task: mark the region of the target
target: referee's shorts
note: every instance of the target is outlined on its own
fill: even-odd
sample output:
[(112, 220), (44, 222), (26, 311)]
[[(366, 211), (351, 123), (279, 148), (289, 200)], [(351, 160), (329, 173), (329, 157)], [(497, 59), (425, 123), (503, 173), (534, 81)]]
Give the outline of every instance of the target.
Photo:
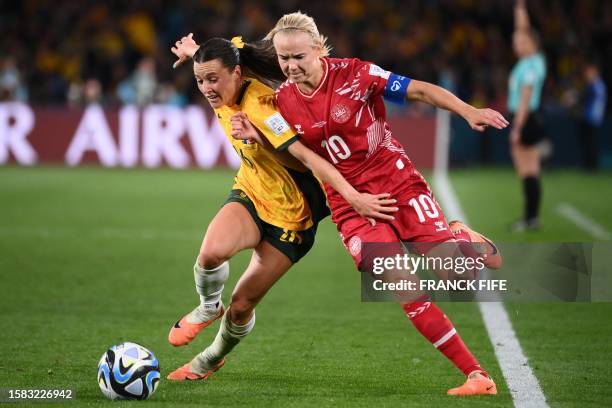
[[(526, 146), (532, 146), (537, 144), (545, 138), (545, 127), (543, 115), (540, 111), (533, 111), (529, 113), (526, 121), (521, 132), (520, 139), (520, 144)], [(510, 119), (511, 124), (515, 115), (511, 113)]]

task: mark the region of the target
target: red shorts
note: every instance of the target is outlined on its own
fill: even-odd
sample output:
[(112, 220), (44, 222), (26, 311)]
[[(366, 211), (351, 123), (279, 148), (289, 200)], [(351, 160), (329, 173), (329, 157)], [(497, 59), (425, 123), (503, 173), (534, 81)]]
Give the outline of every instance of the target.
[[(417, 244), (421, 243), (425, 244), (440, 243), (454, 238), (440, 207), (425, 183), (418, 183), (398, 200), (399, 211), (394, 214), (395, 220), (391, 221), (377, 221), (376, 225), (372, 226), (367, 219), (354, 212), (353, 216), (344, 219), (337, 227), (345, 246), (353, 258), (355, 264), (359, 270), (364, 270), (364, 262), (373, 255), (366, 244), (371, 243), (394, 243), (407, 242)], [(385, 255), (376, 251), (376, 256), (393, 256), (399, 250), (399, 246), (384, 246)], [(425, 245), (423, 252), (427, 252), (430, 245)]]

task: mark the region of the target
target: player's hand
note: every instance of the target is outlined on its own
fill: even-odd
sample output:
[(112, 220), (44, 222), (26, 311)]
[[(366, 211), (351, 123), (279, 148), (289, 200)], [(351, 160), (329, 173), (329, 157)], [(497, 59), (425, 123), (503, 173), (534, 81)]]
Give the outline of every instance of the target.
[(397, 212), (399, 208), (392, 205), (397, 204), (397, 200), (391, 198), (389, 193), (378, 194), (374, 195), (366, 193), (358, 193), (355, 197), (351, 198), (350, 203), (357, 213), (366, 218), (374, 226), (376, 223), (375, 219), (387, 220), (388, 221), (394, 220), (393, 213)]
[(193, 33), (189, 33), (188, 35), (183, 37), (175, 43), (175, 46), (171, 48), (171, 52), (177, 56), (178, 60), (173, 63), (173, 69), (177, 67), (185, 61), (192, 58), (199, 48), (199, 45), (193, 39)]
[(504, 129), (510, 124), (500, 113), (492, 109), (486, 108), (482, 109), (472, 108), (465, 118), (473, 130), (483, 132), (489, 125), (497, 129)]
[(248, 140), (256, 142), (263, 146), (264, 144), (262, 139), (260, 135), (252, 124), (249, 120), (247, 116), (244, 112), (239, 112), (230, 117), (230, 122), (232, 127), (231, 131), (231, 135), (234, 139), (241, 140)]

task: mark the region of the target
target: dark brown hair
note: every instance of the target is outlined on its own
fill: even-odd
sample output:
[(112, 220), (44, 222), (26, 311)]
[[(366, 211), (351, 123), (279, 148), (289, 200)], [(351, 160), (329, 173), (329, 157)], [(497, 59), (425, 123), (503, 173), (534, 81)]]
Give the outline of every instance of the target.
[(241, 66), (244, 75), (254, 77), (262, 82), (274, 87), (287, 79), (281, 70), (278, 62), (276, 52), (271, 41), (263, 40), (252, 43), (244, 43), (243, 48), (237, 48), (231, 41), (221, 38), (211, 38), (201, 45), (197, 52), (193, 55), (193, 61), (197, 63), (201, 63), (217, 59), (219, 59), (224, 67), (232, 69), (237, 65)]

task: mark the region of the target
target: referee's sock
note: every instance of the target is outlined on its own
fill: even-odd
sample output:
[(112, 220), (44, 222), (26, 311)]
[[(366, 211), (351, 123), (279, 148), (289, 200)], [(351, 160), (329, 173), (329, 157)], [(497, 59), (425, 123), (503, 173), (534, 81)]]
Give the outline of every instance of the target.
[(443, 354), (460, 370), (467, 376), (476, 371), (481, 371), (483, 375), (488, 376), (485, 370), (483, 370), (476, 359), (467, 347), (461, 338), (448, 317), (437, 307), (435, 303), (428, 301), (417, 301), (403, 304), (403, 309), (417, 330), (437, 349)]
[(528, 176), (523, 179), (523, 186), (525, 201), (525, 221), (529, 222), (537, 219), (539, 214), (539, 210), (541, 197), (541, 185), (539, 176)]

